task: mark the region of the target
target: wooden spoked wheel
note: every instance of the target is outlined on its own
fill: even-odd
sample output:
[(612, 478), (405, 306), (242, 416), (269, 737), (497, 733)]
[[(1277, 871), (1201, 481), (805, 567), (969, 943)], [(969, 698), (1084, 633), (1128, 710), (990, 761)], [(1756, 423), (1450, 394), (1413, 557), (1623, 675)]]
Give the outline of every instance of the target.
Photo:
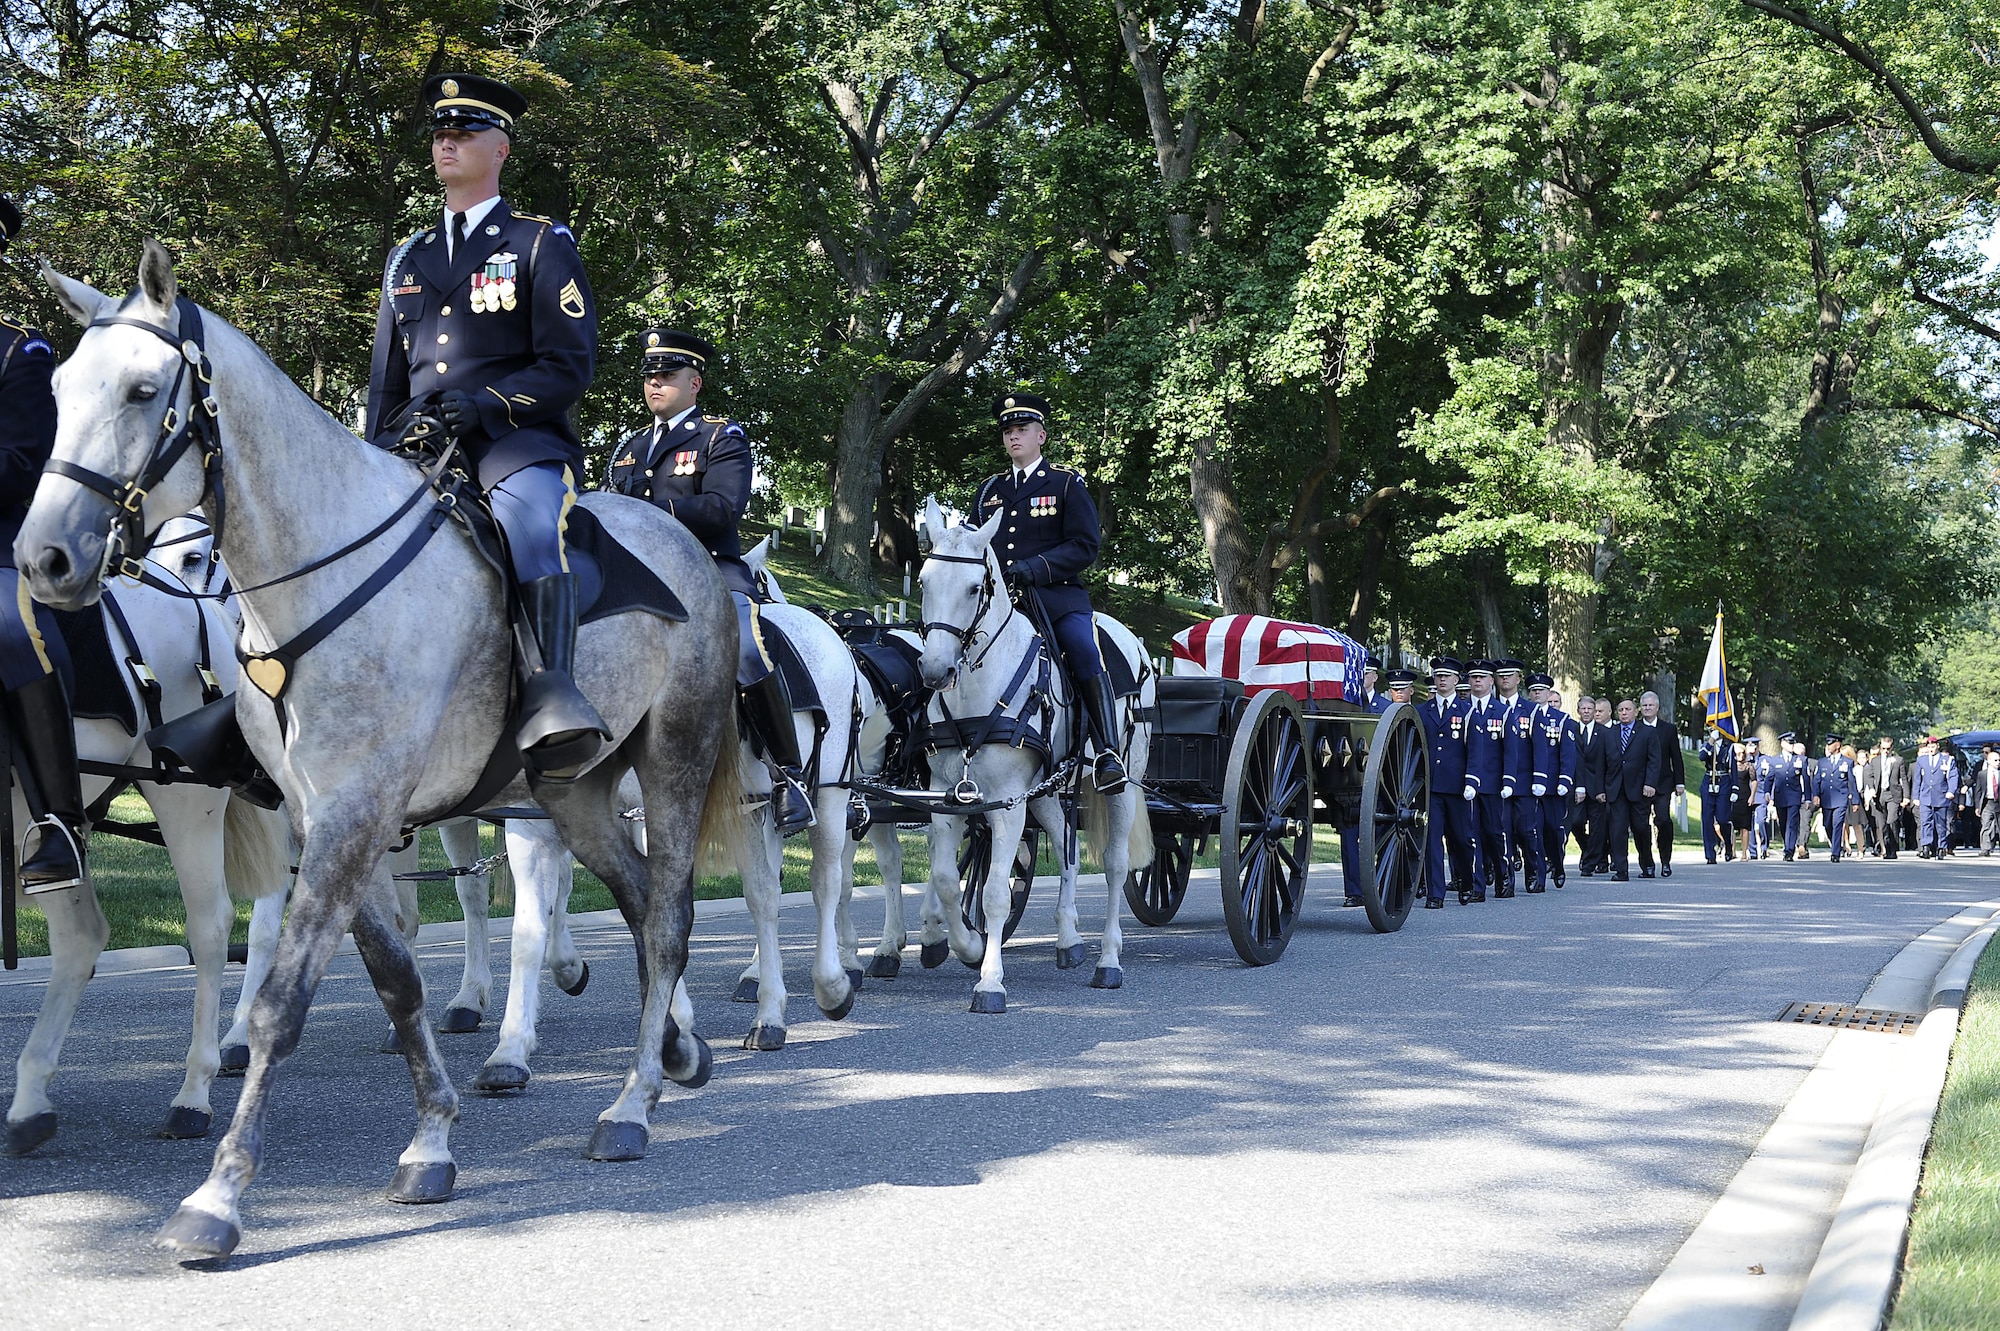
[(1223, 784), (1224, 810), (1221, 822), (1221, 884), (1224, 912), (1232, 943), (1245, 963), (1259, 967), (1276, 961), (1285, 950), (1308, 886), (1313, 830), (1312, 766), (1299, 709), (1289, 694), (1273, 689), (1257, 694), (1244, 709), (1234, 733)]
[(1166, 925), (1174, 919), (1185, 897), (1197, 850), (1197, 836), (1193, 833), (1156, 834), (1154, 838), (1154, 858), (1151, 864), (1128, 875), (1124, 888), (1126, 900), (1136, 918), (1143, 924), (1156, 927)]
[[(991, 871), (993, 833), (990, 825), (983, 816), (970, 820), (959, 850), (958, 865), (961, 882), (961, 916), (968, 929), (983, 937), (987, 934), (983, 901), (985, 886)], [(1041, 828), (1031, 824), (1024, 831), (1010, 878), (1010, 905), (1002, 936), (1003, 945), (1012, 938), (1026, 910), (1039, 854)]]
[(1429, 749), (1414, 705), (1396, 702), (1377, 721), (1364, 769), (1360, 835), (1362, 905), (1375, 931), (1392, 932), (1401, 928), (1417, 898), (1425, 893), (1428, 859)]

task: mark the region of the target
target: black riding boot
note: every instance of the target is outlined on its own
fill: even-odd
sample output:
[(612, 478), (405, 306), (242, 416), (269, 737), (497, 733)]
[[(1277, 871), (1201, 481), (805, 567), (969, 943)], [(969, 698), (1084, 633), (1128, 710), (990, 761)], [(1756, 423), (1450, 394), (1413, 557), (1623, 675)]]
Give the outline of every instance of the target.
[(791, 700), (781, 674), (775, 669), (739, 692), (746, 717), (778, 771), (773, 793), (773, 812), (778, 831), (784, 835), (813, 826), (817, 821), (812, 802), (804, 787), (803, 760), (799, 750)]
[(1088, 732), (1097, 752), (1094, 774), (1094, 783), (1099, 792), (1105, 794), (1116, 793), (1124, 787), (1127, 777), (1120, 754), (1115, 720), (1116, 704), (1109, 676), (1101, 673), (1091, 679), (1078, 682), (1078, 695)]
[(559, 783), (574, 780), (611, 737), (599, 714), (577, 687), (572, 676), (578, 616), (575, 574), (556, 574), (524, 583), (519, 588), (524, 612), (542, 658), (542, 668), (524, 679), (517, 741), (532, 775), (541, 780)]
[(8, 695), (20, 760), (41, 807), (30, 806), (39, 823), (39, 843), (20, 865), (19, 876), (23, 892), (33, 893), (77, 886), (85, 880), (84, 812), (71, 707), (60, 677), (52, 672)]

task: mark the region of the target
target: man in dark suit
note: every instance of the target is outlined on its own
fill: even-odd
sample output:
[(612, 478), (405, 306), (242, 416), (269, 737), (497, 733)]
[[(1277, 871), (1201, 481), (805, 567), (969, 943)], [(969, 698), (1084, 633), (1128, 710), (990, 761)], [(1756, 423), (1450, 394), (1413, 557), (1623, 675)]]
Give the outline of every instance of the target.
[(1607, 773), (1610, 813), (1609, 834), (1613, 881), (1629, 880), (1628, 836), (1636, 841), (1642, 878), (1654, 878), (1652, 847), (1645, 830), (1661, 786), (1663, 761), (1657, 747), (1658, 728), (1640, 722), (1636, 702), (1626, 699), (1619, 702), (1617, 722), (1608, 736)]
[(1657, 847), (1660, 877), (1672, 877), (1671, 858), (1674, 832), (1671, 805), (1674, 794), (1685, 796), (1685, 763), (1676, 724), (1661, 717), (1658, 693), (1649, 690), (1641, 695), (1640, 712), (1642, 722), (1654, 731), (1655, 746), (1660, 762), (1660, 780), (1654, 796), (1651, 823)]
[(471, 73), (434, 74), (422, 91), (431, 116), (432, 164), (446, 191), (438, 225), (414, 233), (393, 251), (385, 265), (371, 368), (366, 434), (383, 447), (424, 447), (449, 436), (469, 463), (504, 533), (524, 616), (538, 648), (539, 667), (523, 677), (517, 737), (530, 773), (545, 781), (572, 781), (611, 735), (572, 679), (578, 612), (576, 576), (568, 570), (563, 525), (583, 469), (583, 449), (568, 415), (593, 380), (597, 320), (587, 279), (570, 229), (547, 218), (513, 212), (499, 190), (500, 171), (510, 155), (514, 122), (527, 108), (526, 98), (503, 83)]
[(1594, 699), (1588, 694), (1579, 695), (1573, 722), (1576, 762), (1572, 775), (1571, 792), (1565, 818), (1564, 850), (1572, 837), (1575, 841), (1581, 855), (1587, 842), (1588, 814), (1590, 806), (1584, 796), (1583, 768), (1585, 761), (1585, 737), (1594, 732)]
[(1592, 716), (1580, 735), (1577, 778), (1574, 794), (1583, 813), (1583, 829), (1580, 844), (1580, 871), (1585, 877), (1608, 872), (1610, 751), (1610, 740), (1614, 724), (1611, 714), (1611, 699), (1600, 697), (1594, 700)]
[(1981, 763), (1972, 776), (1972, 808), (1979, 818), (1980, 830), (1980, 856), (1991, 856), (1996, 841), (2000, 836), (2000, 749), (1989, 743), (1983, 747)]

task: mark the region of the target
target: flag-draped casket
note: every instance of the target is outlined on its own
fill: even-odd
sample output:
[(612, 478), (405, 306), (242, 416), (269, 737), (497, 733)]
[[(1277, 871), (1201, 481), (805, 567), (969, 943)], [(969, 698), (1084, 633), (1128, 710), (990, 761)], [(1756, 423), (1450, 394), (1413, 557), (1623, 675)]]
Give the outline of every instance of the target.
[(1315, 625), (1245, 614), (1225, 616), (1195, 624), (1172, 639), (1173, 674), (1177, 676), (1213, 676), (1241, 680), (1248, 695), (1279, 688), (1304, 705), (1361, 700), (1361, 669), (1366, 654), (1360, 644), (1338, 632)]

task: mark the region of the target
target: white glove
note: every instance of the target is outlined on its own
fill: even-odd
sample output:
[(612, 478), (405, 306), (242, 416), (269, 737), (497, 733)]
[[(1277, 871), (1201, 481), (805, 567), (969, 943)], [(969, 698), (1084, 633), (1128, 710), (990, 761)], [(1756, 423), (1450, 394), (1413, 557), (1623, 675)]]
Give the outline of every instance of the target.
[(1473, 800), (1476, 796), (1476, 788), (1468, 784), (1463, 791), (1463, 798), (1468, 801)]
[(1504, 787), (1499, 793), (1499, 797), (1505, 800), (1513, 798), (1513, 791)]
[(1546, 795), (1546, 787), (1542, 784), (1534, 784), (1531, 788), (1531, 793), (1537, 797), (1542, 797)]

